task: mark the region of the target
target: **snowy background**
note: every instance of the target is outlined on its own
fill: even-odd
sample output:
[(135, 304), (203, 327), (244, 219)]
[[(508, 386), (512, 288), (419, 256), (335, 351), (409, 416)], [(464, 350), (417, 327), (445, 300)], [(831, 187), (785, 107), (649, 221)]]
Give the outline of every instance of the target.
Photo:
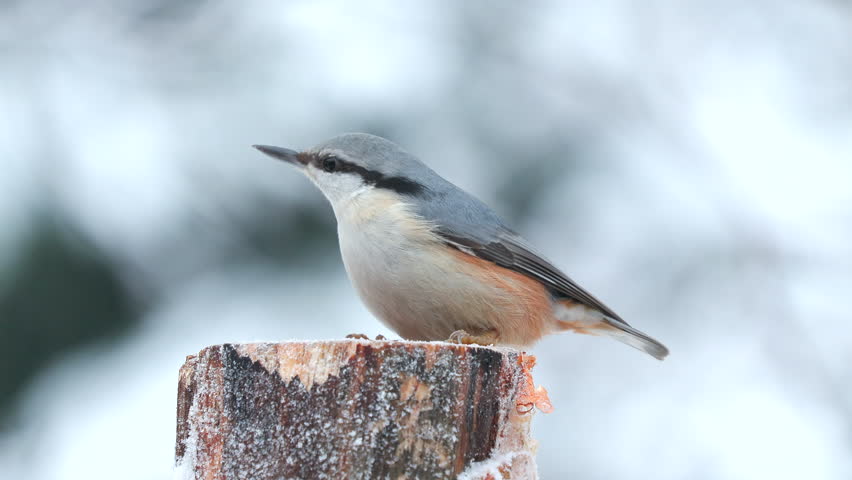
[(852, 473), (852, 3), (835, 0), (634, 2), (629, 0), (497, 2), (193, 1), (111, 1), (63, 2), (2, 0), (0, 8), (0, 479), (170, 480), (172, 473), (177, 372), (185, 357), (208, 344), (258, 340), (339, 338), (350, 332), (391, 335), (365, 310), (349, 285), (338, 256), (332, 211), (307, 179), (249, 148), (255, 142), (303, 149), (344, 131), (366, 131), (391, 138), (494, 207), (551, 259), (635, 325), (668, 344), (673, 354), (662, 364), (613, 341), (579, 336), (545, 338), (533, 351), (539, 358), (536, 380), (548, 388), (557, 411), (534, 421), (543, 479), (846, 479)]

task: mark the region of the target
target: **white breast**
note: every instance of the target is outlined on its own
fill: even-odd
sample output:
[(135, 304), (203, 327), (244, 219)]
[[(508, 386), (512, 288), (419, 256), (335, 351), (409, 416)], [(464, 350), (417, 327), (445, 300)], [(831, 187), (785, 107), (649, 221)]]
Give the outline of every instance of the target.
[(429, 340), (446, 338), (453, 331), (459, 329), (472, 330), (493, 328), (489, 323), (495, 321), (494, 305), (501, 303), (495, 300), (506, 293), (472, 278), (469, 267), (462, 265), (433, 231), (430, 224), (414, 215), (410, 207), (392, 192), (371, 189), (367, 194), (357, 195), (346, 204), (335, 208), (342, 257), (352, 283), (371, 312), (405, 338)]

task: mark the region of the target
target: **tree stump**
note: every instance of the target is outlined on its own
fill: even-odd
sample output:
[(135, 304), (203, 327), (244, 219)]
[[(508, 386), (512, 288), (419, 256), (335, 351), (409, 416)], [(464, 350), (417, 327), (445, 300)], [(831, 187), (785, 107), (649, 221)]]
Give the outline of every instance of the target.
[(535, 358), (512, 349), (422, 342), (345, 340), (341, 341), (269, 343), (212, 346), (189, 358), (179, 372), (176, 460), (183, 478), (214, 480), (351, 479), (537, 479), (534, 457), (535, 443), (529, 436), (529, 425), (536, 405), (545, 412), (549, 407), (544, 390), (533, 388), (530, 371)]

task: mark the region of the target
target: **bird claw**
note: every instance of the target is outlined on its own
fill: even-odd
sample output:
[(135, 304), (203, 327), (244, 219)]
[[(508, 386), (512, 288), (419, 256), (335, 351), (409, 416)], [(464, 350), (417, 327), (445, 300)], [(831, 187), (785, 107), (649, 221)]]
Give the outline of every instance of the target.
[(472, 335), (464, 330), (458, 330), (453, 332), (447, 340), (447, 342), (462, 345), (484, 345), (482, 346), (494, 345), (497, 338), (497, 334), (496, 330), (491, 330), (479, 335)]
[[(358, 333), (352, 333), (354, 334), (350, 334), (346, 335), (346, 338), (349, 339), (368, 340), (371, 340), (370, 337), (364, 334)], [(380, 341), (387, 340), (387, 338), (380, 334), (376, 336), (375, 340)]]
[(472, 343), (471, 341), (472, 337), (466, 331), (462, 330), (453, 331), (447, 340), (448, 344), (449, 343), (464, 345)]

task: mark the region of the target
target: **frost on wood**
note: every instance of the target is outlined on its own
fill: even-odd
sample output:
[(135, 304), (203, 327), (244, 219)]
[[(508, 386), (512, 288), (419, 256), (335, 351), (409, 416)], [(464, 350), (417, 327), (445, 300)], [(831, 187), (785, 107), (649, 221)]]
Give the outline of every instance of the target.
[(535, 442), (529, 438), (529, 425), (535, 406), (546, 411), (550, 408), (544, 390), (533, 388), (530, 372), (534, 358), (513, 350), (437, 343), (390, 341), (328, 341), (213, 346), (188, 359), (180, 371), (176, 455), (181, 472), (189, 479), (373, 479), (462, 478), (470, 480), (536, 479), (534, 457)]

